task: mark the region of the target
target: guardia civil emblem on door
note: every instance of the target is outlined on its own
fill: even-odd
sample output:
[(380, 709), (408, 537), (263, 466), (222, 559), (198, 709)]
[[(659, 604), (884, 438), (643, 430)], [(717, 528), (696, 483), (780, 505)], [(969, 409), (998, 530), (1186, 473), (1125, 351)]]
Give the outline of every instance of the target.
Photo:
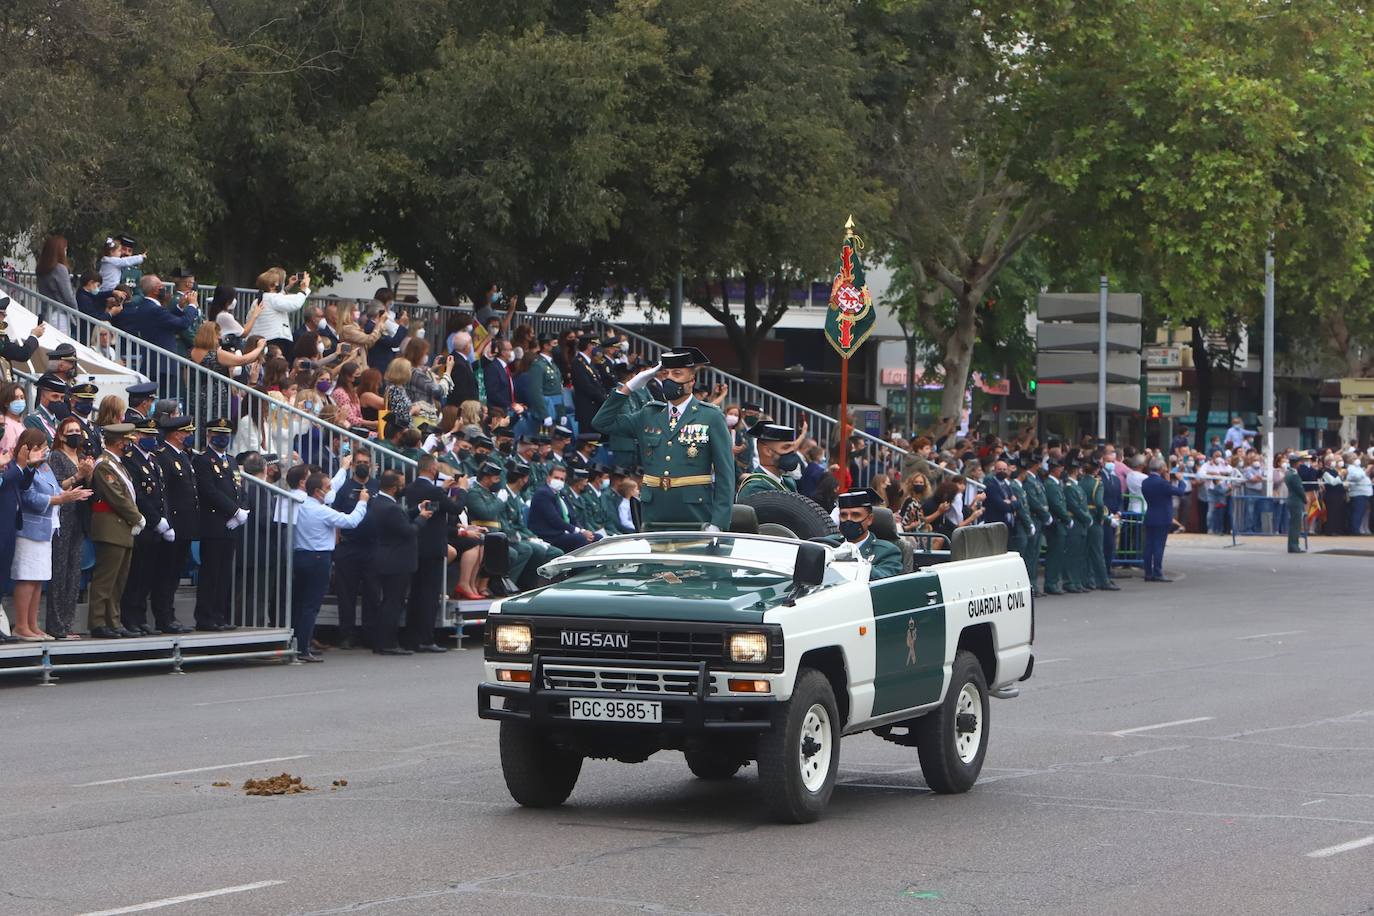
[(907, 655), (905, 664), (908, 666), (916, 664), (916, 622), (914, 616), (908, 619), (907, 633), (905, 638), (907, 649)]

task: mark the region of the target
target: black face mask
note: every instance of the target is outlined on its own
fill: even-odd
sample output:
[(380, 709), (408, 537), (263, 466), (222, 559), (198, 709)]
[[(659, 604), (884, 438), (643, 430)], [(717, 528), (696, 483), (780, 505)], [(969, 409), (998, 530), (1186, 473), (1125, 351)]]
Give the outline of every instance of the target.
[(363, 481), (369, 480), (370, 475), (370, 465), (364, 464), (354, 466), (353, 473), (356, 480)]
[(794, 452), (781, 455), (777, 462), (778, 470), (782, 473), (790, 473), (800, 466), (800, 457)]
[(84, 443), (84, 436), (77, 433), (69, 433), (64, 436), (64, 442), (69, 448), (76, 449), (80, 448)]
[(1000, 471), (995, 473), (995, 477), (999, 480), (1005, 481), (1008, 477), (1008, 473), (1004, 471)]
[(514, 448), (513, 442), (503, 441), (499, 447), (499, 451), (504, 454), (509, 455), (513, 452)]
[(663, 394), (668, 401), (675, 401), (682, 397), (688, 390), (685, 384), (671, 379), (663, 379), (660, 384)]
[(840, 533), (844, 537), (846, 541), (856, 542), (862, 539), (865, 534), (862, 523), (858, 521), (848, 520), (841, 520), (838, 525)]

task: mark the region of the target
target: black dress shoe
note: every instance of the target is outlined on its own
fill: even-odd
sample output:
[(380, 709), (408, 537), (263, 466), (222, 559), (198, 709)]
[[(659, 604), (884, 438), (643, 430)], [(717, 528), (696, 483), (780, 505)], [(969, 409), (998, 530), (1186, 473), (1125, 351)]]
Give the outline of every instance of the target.
[(322, 656), (311, 653), (298, 653), (297, 657), (299, 661), (307, 663), (321, 663), (325, 660)]
[(431, 653), (435, 654), (446, 653), (449, 649), (435, 644), (419, 645), (415, 651), (419, 653)]
[(104, 639), (109, 639), (120, 638), (120, 634), (112, 628), (102, 626), (93, 628), (90, 632), (91, 638)]
[(0, 644), (5, 644), (18, 642), (21, 640), (17, 636), (0, 633)]
[(415, 654), (412, 650), (400, 648), (373, 649), (374, 654), (389, 656), (410, 656)]
[(161, 628), (160, 632), (164, 634), (173, 635), (188, 633), (194, 631), (194, 628), (182, 625), (174, 622), (166, 627)]
[(208, 624), (204, 625), (197, 625), (194, 630), (201, 632), (219, 632), (222, 630), (222, 626), (217, 624)]
[(231, 623), (224, 623), (219, 625), (219, 629), (222, 631), (234, 631), (240, 628), (236, 625)]
[(341, 638), (336, 647), (337, 648), (343, 650), (347, 650), (355, 648), (357, 644), (352, 636), (351, 635)]
[(1114, 591), (1122, 590), (1120, 586), (1110, 582), (1096, 586), (1099, 590)]
[(1305, 548), (1297, 548), (1295, 549), (1290, 549), (1287, 551), (1291, 554), (1300, 554), (1308, 552)]
[(1155, 581), (1163, 583), (1171, 583), (1173, 580), (1170, 578), (1164, 576), (1156, 577)]
[(1064, 590), (1065, 593), (1070, 594), (1082, 594), (1086, 592), (1083, 588), (1076, 586), (1067, 586)]
[(115, 635), (121, 638), (134, 638), (143, 635), (140, 631), (130, 629), (122, 627), (114, 630)]
[(1042, 593), (1043, 595), (1056, 596), (1060, 596), (1066, 593), (1061, 589), (1055, 589), (1045, 588)]

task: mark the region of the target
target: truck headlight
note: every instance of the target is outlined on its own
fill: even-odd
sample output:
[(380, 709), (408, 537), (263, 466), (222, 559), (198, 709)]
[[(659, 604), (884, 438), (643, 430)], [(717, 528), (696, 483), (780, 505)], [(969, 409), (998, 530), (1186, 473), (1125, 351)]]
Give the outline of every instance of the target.
[(530, 626), (526, 624), (503, 624), (497, 626), (495, 633), (495, 647), (497, 652), (503, 654), (528, 654), (532, 647), (532, 635)]
[(768, 639), (766, 634), (757, 632), (732, 633), (729, 638), (729, 654), (732, 662), (756, 664), (766, 662), (768, 655)]

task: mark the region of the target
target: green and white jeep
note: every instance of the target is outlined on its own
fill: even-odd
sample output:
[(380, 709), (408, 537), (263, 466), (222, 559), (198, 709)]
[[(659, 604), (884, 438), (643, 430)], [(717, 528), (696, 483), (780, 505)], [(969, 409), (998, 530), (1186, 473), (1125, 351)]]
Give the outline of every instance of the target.
[(1033, 610), (1026, 569), (1018, 555), (1006, 552), (1004, 526), (962, 528), (948, 551), (905, 551), (909, 573), (869, 582), (869, 563), (853, 551), (795, 539), (747, 534), (662, 533), (610, 537), (545, 564), (550, 584), (492, 605), (485, 629), (485, 672), (478, 691), (480, 717), (500, 720), (500, 754), (507, 786), (518, 804), (535, 807), (559, 805), (571, 794), (585, 757), (641, 762), (660, 750), (682, 750), (692, 772), (702, 779), (726, 779), (756, 760), (766, 805), (780, 821), (811, 822), (826, 808), (836, 780), (841, 736), (870, 730), (895, 743), (915, 747), (927, 784), (939, 793), (969, 790), (980, 773), (989, 737), (989, 697), (1011, 697), (1032, 671)]

